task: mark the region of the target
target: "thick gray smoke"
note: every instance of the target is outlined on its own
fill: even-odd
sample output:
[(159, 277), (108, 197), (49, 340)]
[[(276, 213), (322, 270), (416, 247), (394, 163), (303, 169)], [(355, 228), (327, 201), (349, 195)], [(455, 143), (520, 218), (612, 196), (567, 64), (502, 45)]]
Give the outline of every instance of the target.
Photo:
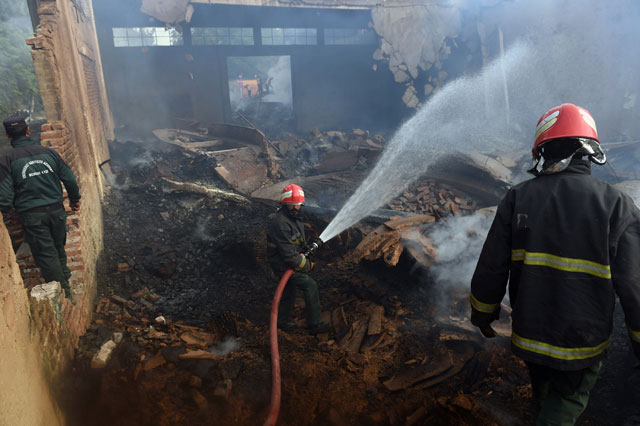
[(429, 234), (430, 240), (436, 250), (438, 263), (430, 268), (430, 272), (438, 283), (462, 287), (468, 287), (470, 282), (485, 239), (491, 224), (491, 218), (481, 214), (461, 217), (453, 216), (438, 224)]
[(271, 87), (272, 92), (264, 97), (264, 101), (271, 102), (280, 102), (288, 106), (292, 105), (291, 69), (290, 56), (279, 56), (277, 64), (268, 70), (266, 79), (272, 78)]
[[(396, 132), (376, 166), (321, 236), (326, 241), (392, 199), (446, 154), (457, 151), (476, 151), (492, 154), (521, 149), (529, 151), (537, 119), (548, 109), (565, 101), (588, 108), (596, 119), (604, 147), (607, 140), (619, 138), (618, 129), (624, 128), (638, 139), (640, 124), (636, 121), (624, 120), (632, 113), (628, 108), (638, 109), (633, 100), (640, 84), (636, 71), (640, 60), (640, 46), (637, 25), (640, 9), (640, 2), (625, 1), (604, 3), (593, 0), (581, 1), (515, 1), (493, 11), (495, 16), (483, 16), (484, 21), (495, 19), (496, 25), (504, 27), (507, 49), (504, 57), (497, 58), (477, 75), (461, 78), (450, 83), (437, 93), (409, 120)], [(509, 98), (509, 109), (505, 103), (503, 74), (506, 76)]]

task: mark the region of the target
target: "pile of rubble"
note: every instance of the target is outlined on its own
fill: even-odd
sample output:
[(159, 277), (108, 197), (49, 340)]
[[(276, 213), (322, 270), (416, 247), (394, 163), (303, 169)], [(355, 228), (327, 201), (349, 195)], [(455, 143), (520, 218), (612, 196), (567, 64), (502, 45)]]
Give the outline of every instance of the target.
[(351, 261), (358, 262), (362, 259), (371, 261), (382, 258), (387, 266), (396, 266), (405, 248), (411, 256), (425, 268), (429, 267), (437, 261), (436, 249), (430, 243), (428, 238), (424, 233), (426, 229), (425, 225), (435, 221), (435, 217), (428, 215), (418, 215), (409, 217), (394, 217), (366, 235), (350, 255)]
[(289, 133), (281, 140), (272, 142), (276, 149), (283, 172), (288, 176), (322, 174), (347, 170), (366, 170), (371, 167), (386, 144), (385, 136), (378, 134), (371, 135), (367, 130), (355, 129), (349, 132), (337, 131), (321, 131), (315, 129), (307, 138), (301, 138)]
[(99, 326), (107, 326), (118, 331), (114, 332), (113, 337), (105, 342), (92, 358), (91, 368), (104, 368), (117, 345), (121, 342), (124, 335), (132, 342), (136, 343), (141, 351), (140, 363), (136, 368), (136, 376), (142, 370), (146, 371), (164, 364), (160, 359), (159, 350), (167, 346), (173, 346), (180, 359), (212, 359), (215, 355), (205, 350), (227, 337), (238, 337), (238, 326), (236, 317), (231, 313), (225, 313), (209, 324), (207, 329), (186, 325), (181, 321), (174, 322), (159, 313), (159, 307), (153, 304), (162, 298), (145, 287), (130, 295), (129, 300), (115, 294), (108, 298), (101, 297), (96, 307), (94, 323)]
[(468, 214), (478, 209), (478, 203), (468, 195), (450, 185), (445, 183), (441, 183), (434, 179), (425, 179), (423, 178), (412, 184), (399, 196), (390, 201), (388, 208), (392, 210), (414, 213), (415, 214), (429, 214), (439, 219), (452, 214)]
[[(251, 151), (268, 168), (261, 143), (216, 152), (216, 143), (207, 133), (197, 142), (182, 135), (170, 144), (117, 143), (111, 147), (114, 178), (105, 200), (105, 252), (95, 320), (81, 343), (75, 369), (97, 379), (96, 383), (82, 383), (69, 390), (84, 415), (77, 423), (144, 425), (208, 424), (213, 417), (222, 424), (249, 425), (266, 416), (271, 388), (267, 319), (276, 280), (264, 266), (265, 220), (278, 203), (270, 196), (255, 198), (235, 188), (235, 180), (221, 172), (220, 165), (234, 172), (230, 161), (247, 160)], [(472, 199), (429, 176), (408, 189), (402, 201), (407, 209), (427, 207), (426, 214), (390, 218), (372, 232), (346, 231), (329, 242), (318, 255), (313, 277), (318, 282), (324, 314), (333, 326), (329, 335), (309, 336), (299, 300), (293, 315), (298, 328), (279, 334), (283, 376), (283, 405), (279, 422), (284, 425), (336, 424), (423, 424), (500, 425), (485, 401), (494, 399), (517, 407), (514, 395), (528, 395), (523, 366), (508, 354), (508, 341), (503, 338), (488, 356), (462, 313), (457, 322), (443, 326), (435, 309), (438, 299), (423, 282), (417, 290), (396, 264), (404, 251), (426, 266), (437, 260), (427, 234), (429, 226), (441, 216), (472, 207)], [(311, 137), (265, 142), (282, 174), (309, 172), (302, 185), (316, 196), (333, 187), (350, 194), (385, 144), (383, 137), (356, 130), (349, 132), (315, 132)], [(466, 292), (452, 294), (451, 310), (466, 310)], [(503, 381), (497, 369), (507, 365), (518, 374)], [(307, 216), (312, 235), (327, 225)], [(273, 185), (277, 197), (282, 186), (276, 181)], [(359, 262), (381, 258), (384, 262)], [(265, 182), (274, 182), (265, 171)], [(451, 398), (464, 388), (465, 394)]]

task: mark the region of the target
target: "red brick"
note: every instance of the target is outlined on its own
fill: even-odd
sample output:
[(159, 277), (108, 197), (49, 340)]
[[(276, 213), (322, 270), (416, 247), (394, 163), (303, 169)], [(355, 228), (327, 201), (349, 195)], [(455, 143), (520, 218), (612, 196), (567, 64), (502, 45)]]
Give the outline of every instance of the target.
[(79, 264), (81, 265), (68, 265), (69, 270), (72, 271), (84, 270), (84, 264)]
[(59, 138), (53, 138), (45, 141), (44, 139), (43, 142), (48, 142), (51, 147), (60, 147), (64, 145), (65, 141), (65, 139), (61, 137), (57, 137)]
[(66, 130), (66, 126), (65, 126), (64, 122), (62, 122), (58, 121), (58, 122), (51, 123), (53, 124), (53, 128), (57, 130)]
[(53, 128), (51, 124), (43, 124), (41, 127), (41, 131), (44, 132), (53, 130)]
[(57, 138), (61, 138), (63, 137), (63, 133), (59, 130), (54, 130), (56, 131), (46, 131), (41, 133), (41, 139), (42, 141), (55, 139)]
[(73, 256), (80, 255), (82, 254), (82, 250), (79, 248), (75, 248), (75, 247), (73, 248), (68, 248), (65, 250), (66, 254), (68, 257)]

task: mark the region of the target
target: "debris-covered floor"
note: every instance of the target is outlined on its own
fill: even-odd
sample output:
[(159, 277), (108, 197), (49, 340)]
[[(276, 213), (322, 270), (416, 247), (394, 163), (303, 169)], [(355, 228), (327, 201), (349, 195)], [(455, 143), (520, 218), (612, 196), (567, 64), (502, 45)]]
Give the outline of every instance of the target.
[[(113, 178), (105, 199), (105, 248), (93, 324), (81, 341), (71, 373), (59, 391), (71, 425), (257, 425), (265, 420), (270, 402), (271, 372), (267, 322), (277, 278), (270, 273), (264, 258), (266, 217), (277, 204), (241, 196), (213, 172), (217, 160), (173, 146), (115, 142), (111, 145)], [(354, 249), (377, 223), (344, 231), (319, 251), (313, 276), (319, 284), (322, 305), (334, 328), (329, 335), (310, 336), (305, 330), (301, 304), (295, 308), (300, 328), (279, 334), (283, 387), (282, 405), (278, 425), (530, 425), (531, 392), (524, 365), (510, 353), (508, 336), (486, 341), (468, 324), (467, 288), (438, 289), (425, 272), (402, 248), (391, 264), (387, 255), (354, 258)], [(580, 426), (640, 424), (636, 393), (639, 382), (619, 316), (612, 353)], [(435, 216), (477, 207), (465, 195), (449, 189), (451, 201), (440, 191), (433, 192), (440, 205)], [(309, 214), (310, 235), (318, 235), (327, 224), (326, 220)], [(106, 364), (95, 355), (109, 339), (115, 348)], [(429, 182), (411, 187), (407, 195), (415, 196), (439, 185)], [(414, 202), (413, 213), (426, 213), (427, 195)], [(387, 207), (399, 209), (412, 203), (400, 197)], [(508, 315), (498, 327), (508, 333)]]

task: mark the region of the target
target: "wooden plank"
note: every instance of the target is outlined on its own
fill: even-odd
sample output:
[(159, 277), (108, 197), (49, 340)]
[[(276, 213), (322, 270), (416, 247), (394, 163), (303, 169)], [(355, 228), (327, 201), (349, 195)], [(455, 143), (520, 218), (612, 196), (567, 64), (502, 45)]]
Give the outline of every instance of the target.
[(412, 368), (402, 371), (383, 383), (388, 390), (395, 391), (405, 389), (415, 384), (433, 377), (439, 376), (454, 366), (451, 354), (447, 353), (433, 362)]
[(179, 359), (211, 359), (213, 360), (221, 358), (205, 350), (199, 349), (197, 350), (189, 350), (185, 353), (179, 355)]
[(372, 350), (380, 346), (383, 341), (384, 341), (385, 333), (374, 335), (367, 335), (363, 340), (360, 350), (364, 353)]
[(392, 266), (396, 266), (402, 253), (404, 248), (402, 243), (398, 241), (391, 246), (384, 254), (384, 260), (387, 265)]
[(370, 260), (374, 260), (378, 258), (382, 255), (382, 247), (388, 247), (397, 241), (400, 237), (399, 233), (390, 230), (384, 225), (380, 225), (380, 226), (365, 236), (363, 239), (353, 251), (353, 255), (357, 261), (363, 258)]
[(400, 234), (395, 231), (390, 231), (380, 235), (380, 238), (376, 239), (372, 244), (365, 248), (366, 254), (360, 258), (372, 261), (377, 259), (381, 257), (393, 246), (399, 242), (400, 238)]
[(368, 326), (368, 322), (358, 320), (352, 323), (348, 333), (340, 340), (339, 345), (340, 348), (353, 352), (359, 352), (360, 348), (366, 332)]
[(460, 372), (466, 364), (473, 356), (475, 353), (472, 342), (467, 341), (450, 341), (446, 344), (449, 346), (449, 352), (453, 364), (451, 368), (439, 375), (430, 377), (427, 381), (419, 384), (414, 388), (417, 390), (424, 389), (435, 385), (444, 381)]
[(376, 335), (382, 333), (382, 319), (384, 315), (384, 307), (376, 305), (371, 310), (367, 332), (368, 335)]
[(368, 327), (368, 322), (362, 321), (355, 330), (352, 337), (345, 346), (346, 350), (356, 353), (360, 351), (360, 348)]
[(215, 336), (209, 333), (198, 331), (191, 331), (180, 334), (180, 339), (189, 345), (193, 345), (205, 348), (213, 344), (215, 340)]
[(334, 309), (331, 313), (331, 321), (336, 337), (339, 338), (343, 337), (348, 331), (348, 325), (344, 319), (341, 307)]
[(424, 267), (428, 267), (436, 263), (437, 263), (437, 253), (435, 248), (431, 245), (430, 240), (416, 229), (412, 228), (403, 229), (401, 239), (407, 252), (418, 262), (422, 264)]
[(416, 215), (414, 216), (404, 217), (397, 219), (393, 219), (388, 221), (383, 224), (391, 229), (395, 230), (399, 230), (407, 227), (434, 222), (435, 218), (430, 215)]

